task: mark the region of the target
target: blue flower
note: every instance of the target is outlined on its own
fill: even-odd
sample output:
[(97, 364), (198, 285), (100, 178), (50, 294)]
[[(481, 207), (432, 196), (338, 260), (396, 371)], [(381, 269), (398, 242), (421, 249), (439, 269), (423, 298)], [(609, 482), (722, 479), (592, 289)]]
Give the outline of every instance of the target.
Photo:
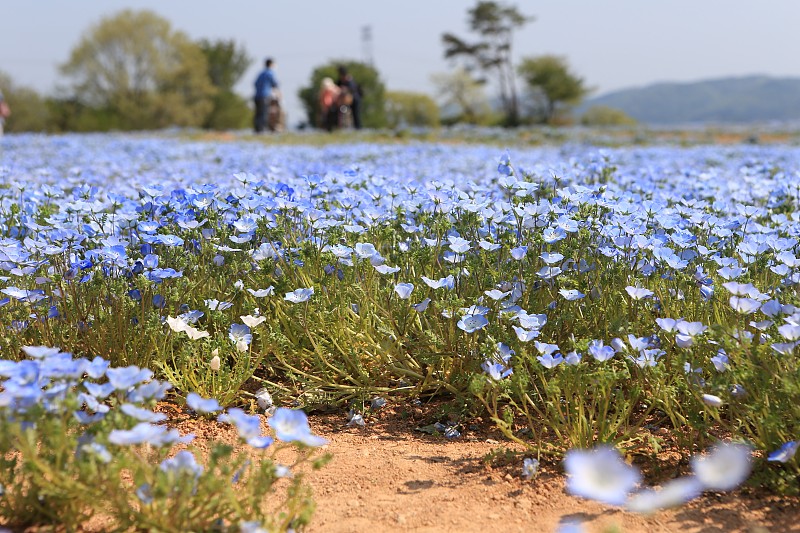
[(472, 333), (485, 327), (490, 322), (481, 314), (475, 314), (471, 315), (467, 315), (461, 318), (457, 323), (457, 327), (467, 333)]
[(147, 443), (157, 447), (178, 442), (186, 442), (192, 439), (192, 434), (182, 438), (176, 429), (169, 430), (162, 426), (155, 425), (145, 422), (141, 422), (135, 426), (130, 430), (121, 430), (117, 429), (113, 430), (109, 433), (108, 439), (110, 443), (122, 446), (131, 445), (143, 444)]
[(217, 400), (212, 398), (210, 399), (205, 399), (193, 392), (187, 395), (186, 399), (186, 403), (188, 407), (198, 413), (205, 414), (214, 413), (212, 412), (220, 411), (222, 408)]
[(241, 324), (231, 324), (229, 331), (229, 338), (232, 342), (236, 344), (241, 343), (248, 345), (252, 342), (252, 335), (248, 326)]
[(800, 445), (800, 441), (788, 441), (777, 450), (769, 454), (767, 459), (768, 461), (785, 463), (793, 459)]
[(414, 285), (410, 283), (398, 283), (394, 289), (398, 296), (402, 299), (408, 299), (410, 296), (414, 288)]
[(116, 390), (126, 390), (144, 381), (151, 379), (153, 375), (152, 371), (145, 369), (141, 369), (136, 366), (130, 366), (126, 367), (110, 368), (106, 370), (106, 376), (108, 377), (109, 383), (113, 385)]
[(303, 288), (297, 289), (291, 292), (286, 293), (284, 300), (288, 301), (292, 303), (301, 303), (309, 300), (314, 293), (314, 288), (313, 287), (309, 288)]
[(315, 447), (322, 446), (328, 442), (323, 438), (312, 434), (305, 413), (299, 410), (294, 410), (283, 408), (278, 408), (269, 420), (269, 424), (275, 431), (276, 437), (281, 440), (287, 442), (299, 442), (308, 446)]

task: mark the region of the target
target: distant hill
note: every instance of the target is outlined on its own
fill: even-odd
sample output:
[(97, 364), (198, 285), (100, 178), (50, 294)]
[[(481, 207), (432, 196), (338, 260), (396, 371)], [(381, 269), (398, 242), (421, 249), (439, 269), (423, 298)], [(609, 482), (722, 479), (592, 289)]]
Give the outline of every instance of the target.
[(749, 76), (715, 79), (689, 83), (659, 83), (644, 87), (621, 90), (605, 94), (588, 100), (577, 111), (577, 115), (592, 105), (604, 105), (619, 109), (642, 123), (660, 125), (699, 123), (745, 123), (775, 121), (800, 121), (800, 78), (776, 78), (765, 76)]

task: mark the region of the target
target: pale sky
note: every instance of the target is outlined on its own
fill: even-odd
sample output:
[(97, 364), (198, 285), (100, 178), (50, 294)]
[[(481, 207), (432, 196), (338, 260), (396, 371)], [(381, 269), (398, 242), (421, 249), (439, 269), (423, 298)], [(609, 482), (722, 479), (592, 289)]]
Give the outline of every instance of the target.
[[(432, 93), (431, 74), (451, 69), (444, 57), (440, 34), (447, 31), (468, 38), (466, 13), (475, 0), (343, 0), (331, 1), (311, 0), (257, 1), (233, 0), (7, 0), (2, 6), (0, 37), (0, 70), (7, 72), (17, 84), (28, 85), (46, 94), (54, 94), (61, 80), (57, 71), (88, 26), (125, 8), (153, 10), (194, 39), (235, 39), (256, 59), (236, 90), (244, 96), (252, 96), (252, 83), (265, 56), (276, 58), (276, 71), (292, 126), (305, 118), (296, 92), (307, 83), (313, 68), (334, 58), (363, 60), (362, 27), (372, 28), (372, 57), (389, 90), (408, 90)], [(514, 57), (555, 53), (566, 57), (573, 71), (584, 78), (598, 95), (609, 91), (661, 81), (691, 81), (715, 77), (757, 74), (800, 77), (800, 30), (800, 0), (579, 0), (522, 0), (510, 3), (537, 19), (515, 34)]]

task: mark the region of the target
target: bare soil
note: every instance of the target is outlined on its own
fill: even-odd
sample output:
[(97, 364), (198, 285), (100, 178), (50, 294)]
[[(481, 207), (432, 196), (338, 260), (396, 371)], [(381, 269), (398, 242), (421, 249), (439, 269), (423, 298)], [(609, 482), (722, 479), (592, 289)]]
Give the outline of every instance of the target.
[(318, 507), (310, 530), (314, 532), (409, 531), (509, 532), (556, 531), (562, 519), (582, 520), (587, 532), (619, 531), (624, 532), (777, 532), (800, 531), (800, 499), (774, 496), (750, 488), (728, 494), (707, 493), (700, 499), (682, 508), (665, 511), (651, 516), (642, 516), (570, 496), (564, 490), (564, 477), (556, 463), (544, 465), (535, 480), (527, 481), (521, 478), (521, 457), (511, 461), (486, 461), (487, 455), (501, 449), (520, 450), (489, 428), (466, 427), (461, 437), (449, 439), (416, 431), (421, 423), (404, 408), (402, 418), (397, 411), (386, 409), (369, 418), (365, 428), (347, 427), (344, 413), (311, 416), (311, 425), (315, 432), (330, 440), (327, 451), (333, 454), (332, 462), (310, 477)]

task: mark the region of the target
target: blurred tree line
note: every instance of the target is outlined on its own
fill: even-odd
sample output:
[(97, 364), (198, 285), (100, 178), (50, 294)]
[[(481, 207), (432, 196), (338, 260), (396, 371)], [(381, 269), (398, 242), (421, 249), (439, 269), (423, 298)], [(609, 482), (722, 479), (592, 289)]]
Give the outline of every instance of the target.
[[(13, 112), (5, 125), (8, 132), (31, 131), (43, 132), (131, 130), (188, 127), (224, 130), (247, 128), (251, 125), (252, 112), (249, 99), (236, 94), (233, 89), (253, 62), (245, 49), (231, 40), (192, 40), (184, 33), (173, 29), (169, 21), (150, 11), (124, 10), (89, 27), (59, 70), (64, 77), (56, 96), (44, 97), (31, 88), (16, 85), (10, 77), (0, 71), (0, 87)], [(513, 6), (490, 1), (478, 1), (468, 12), (468, 25), (476, 39), (461, 38), (449, 32), (442, 35), (445, 57), (458, 64), (453, 71), (431, 76), (436, 92), (433, 98), (423, 93), (387, 90), (378, 71), (371, 64), (345, 59), (325, 63), (313, 69), (308, 84), (297, 92), (307, 114), (305, 126), (320, 126), (319, 90), (323, 77), (337, 78), (337, 67), (345, 66), (358, 84), (362, 95), (361, 112), (365, 128), (400, 128), (459, 123), (513, 126), (536, 123), (560, 124), (570, 121), (570, 110), (590, 92), (583, 79), (572, 73), (565, 59), (557, 56), (523, 57), (519, 65), (512, 65), (512, 34), (533, 20)], [(631, 119), (612, 110), (596, 110), (582, 121), (587, 124), (626, 123)], [(499, 89), (499, 97), (494, 106), (485, 92), (491, 80)], [(518, 91), (518, 76), (522, 82), (522, 91)]]

